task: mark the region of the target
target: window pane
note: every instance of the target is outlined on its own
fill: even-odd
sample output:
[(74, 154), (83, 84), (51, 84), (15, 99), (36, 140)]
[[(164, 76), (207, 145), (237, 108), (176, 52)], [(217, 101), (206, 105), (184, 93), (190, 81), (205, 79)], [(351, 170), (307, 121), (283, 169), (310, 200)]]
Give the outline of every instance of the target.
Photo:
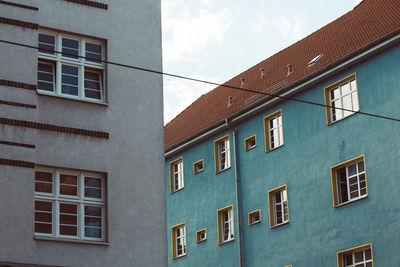
[(52, 193), (52, 183), (36, 182), (35, 183), (35, 192)]
[(363, 261), (364, 260), (363, 251), (359, 251), (355, 253), (355, 263), (358, 263)]
[(85, 215), (94, 216), (101, 216), (101, 207), (87, 206), (85, 206)]
[(62, 85), (62, 93), (65, 94), (73, 95), (77, 96), (78, 94), (78, 87), (65, 85)]
[(350, 84), (348, 83), (345, 84), (341, 86), (342, 91), (342, 95), (346, 95), (346, 94), (350, 93)]
[(35, 224), (35, 233), (41, 233), (52, 234), (52, 224), (36, 223)]
[(373, 267), (372, 262), (368, 262), (370, 263), (366, 263), (366, 267), (372, 267), (372, 265)]
[(85, 177), (85, 186), (94, 187), (96, 187), (100, 188), (101, 186), (101, 179), (97, 178), (95, 178)]
[(348, 266), (352, 265), (353, 261), (353, 259), (352, 254), (348, 254), (344, 256), (345, 260), (345, 265)]
[(101, 217), (91, 217), (85, 216), (85, 226), (90, 226), (101, 227)]
[(38, 44), (39, 48), (39, 52), (43, 53), (54, 54), (55, 46), (55, 37), (51, 35), (43, 34), (39, 33)]
[(85, 187), (85, 197), (96, 198), (101, 198), (101, 189), (97, 188), (89, 188)]
[(364, 170), (364, 165), (363, 161), (361, 162), (359, 162), (358, 165), (358, 172), (363, 172)]
[(61, 203), (60, 206), (60, 213), (73, 214), (77, 214), (77, 205), (71, 204), (67, 204)]
[(51, 223), (52, 221), (52, 213), (40, 212), (35, 212), (35, 221), (40, 222), (47, 222)]
[(42, 172), (36, 171), (35, 174), (35, 191), (38, 192), (52, 193), (52, 173)]
[(54, 66), (50, 64), (44, 64), (39, 62), (38, 65), (37, 81), (38, 80), (37, 88), (41, 90), (52, 91), (53, 91), (54, 77)]
[(353, 110), (355, 111), (359, 111), (359, 107), (358, 100), (357, 92), (358, 91), (352, 93), (352, 100)]
[(370, 249), (366, 249), (365, 252), (365, 260), (370, 260), (371, 258), (371, 250)]
[(101, 45), (90, 43), (87, 42), (86, 45), (86, 52), (90, 52), (94, 53), (101, 54)]
[(77, 216), (75, 215), (64, 215), (60, 214), (60, 224), (77, 225)]
[(77, 76), (78, 74), (78, 67), (67, 65), (62, 65), (62, 73), (65, 74), (71, 74), (69, 75)]
[(63, 235), (77, 236), (77, 227), (75, 226), (70, 226), (60, 225), (60, 234)]
[(101, 238), (101, 228), (95, 228), (89, 227), (85, 227), (85, 237)]
[(62, 56), (73, 58), (78, 58), (79, 50), (79, 41), (63, 38), (62, 41)]
[(42, 82), (38, 82), (37, 87), (38, 89), (48, 91), (53, 91), (53, 85), (52, 83)]
[(60, 194), (68, 195), (77, 196), (77, 176), (61, 174), (60, 177)]
[(77, 196), (77, 187), (75, 186), (60, 185), (60, 194), (66, 195)]
[(343, 116), (345, 117), (350, 115), (354, 113), (350, 111), (347, 110), (352, 110), (353, 110), (352, 105), (352, 100), (351, 95), (347, 95), (342, 98), (343, 104), (343, 108), (345, 109), (347, 109), (343, 111), (344, 115)]
[(35, 201), (35, 210), (40, 211), (44, 211), (51, 212), (52, 210), (52, 202), (42, 201)]
[(76, 76), (62, 75), (62, 83), (65, 84), (71, 85), (78, 86), (78, 77)]

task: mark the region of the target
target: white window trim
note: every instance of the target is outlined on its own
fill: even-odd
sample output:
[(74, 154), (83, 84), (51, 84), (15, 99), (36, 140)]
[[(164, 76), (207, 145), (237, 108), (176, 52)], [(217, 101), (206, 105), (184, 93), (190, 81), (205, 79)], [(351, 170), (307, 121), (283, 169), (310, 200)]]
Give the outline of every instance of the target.
[[(77, 100), (82, 100), (87, 102), (100, 103), (105, 103), (105, 64), (102, 62), (95, 62), (84, 59), (85, 55), (86, 41), (101, 46), (102, 60), (105, 60), (105, 44), (99, 40), (94, 39), (89, 37), (77, 36), (65, 33), (58, 33), (58, 32), (40, 29), (38, 34), (43, 34), (55, 36), (55, 49), (58, 53), (51, 54), (40, 52), (38, 50), (38, 61), (46, 64), (49, 61), (54, 63), (55, 83), (54, 82), (53, 92), (37, 89), (37, 93), (45, 95), (56, 96)], [(78, 68), (78, 96), (61, 93), (61, 69), (62, 65), (70, 65)], [(84, 78), (84, 73), (85, 67), (101, 71), (103, 75), (100, 75), (100, 99), (85, 97)], [(79, 58), (75, 59), (62, 56), (62, 37), (79, 41)]]
[[(181, 226), (176, 228), (175, 231), (175, 237), (176, 243), (175, 241), (176, 249), (176, 258), (181, 257), (186, 255), (186, 231), (185, 226), (187, 225), (183, 225)], [(178, 246), (180, 243), (181, 240), (182, 242), (182, 247), (183, 245), (182, 253), (180, 254), (178, 254)], [(179, 232), (183, 233), (179, 236), (178, 235), (178, 231), (176, 230), (180, 230)]]
[[(89, 241), (96, 241), (105, 242), (106, 227), (105, 188), (105, 179), (103, 175), (97, 173), (73, 171), (59, 168), (52, 168), (42, 167), (38, 166), (35, 171), (50, 172), (53, 174), (52, 193), (35, 192), (34, 196), (34, 200), (50, 202), (52, 203), (52, 234), (40, 233), (35, 233), (35, 237), (49, 237), (59, 239)], [(59, 217), (60, 213), (59, 208), (59, 203), (77, 204), (77, 236), (60, 235), (59, 231), (60, 222)], [(101, 207), (102, 216), (101, 219), (101, 238), (87, 237), (84, 236), (85, 221), (84, 206), (87, 205)], [(77, 188), (78, 196), (61, 195), (59, 191), (60, 174), (70, 174), (78, 177)], [(102, 191), (101, 199), (85, 197), (84, 194), (84, 177), (89, 177), (101, 179), (101, 193)]]
[[(224, 211), (222, 211), (220, 217), (221, 215), (222, 233), (222, 242), (225, 243), (230, 241), (234, 239), (233, 222), (232, 209), (228, 209)], [(228, 236), (225, 240), (225, 232), (226, 228), (228, 231)], [(224, 220), (224, 216), (225, 212), (227, 215), (227, 220)]]
[[(274, 226), (278, 226), (286, 223), (289, 221), (288, 214), (288, 208), (287, 193), (286, 189), (282, 189), (273, 193), (273, 197), (274, 217)], [(282, 222), (278, 223), (277, 220), (278, 216), (278, 211), (276, 208), (279, 204), (281, 207), (281, 214)], [(276, 202), (276, 194), (279, 193), (280, 195), (281, 202), (279, 203)], [(285, 204), (286, 206), (286, 216), (287, 218), (285, 220)]]
[[(175, 192), (183, 189), (184, 187), (184, 172), (183, 157), (181, 157), (169, 163), (170, 169), (170, 193), (174, 193)], [(176, 166), (177, 170), (174, 170)], [(177, 184), (177, 188), (175, 188), (176, 186)]]

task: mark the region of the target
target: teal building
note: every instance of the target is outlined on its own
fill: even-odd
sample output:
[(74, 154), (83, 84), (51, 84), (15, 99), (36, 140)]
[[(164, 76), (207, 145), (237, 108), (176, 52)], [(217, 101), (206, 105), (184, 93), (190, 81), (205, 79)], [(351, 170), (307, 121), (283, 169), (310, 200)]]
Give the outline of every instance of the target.
[(165, 163), (168, 247), (168, 266), (197, 266), (346, 267), (400, 267), (400, 261), (400, 50), (400, 2), (392, 0), (364, 0), (351, 11), (305, 38), (247, 70), (201, 97), (173, 120), (165, 126)]

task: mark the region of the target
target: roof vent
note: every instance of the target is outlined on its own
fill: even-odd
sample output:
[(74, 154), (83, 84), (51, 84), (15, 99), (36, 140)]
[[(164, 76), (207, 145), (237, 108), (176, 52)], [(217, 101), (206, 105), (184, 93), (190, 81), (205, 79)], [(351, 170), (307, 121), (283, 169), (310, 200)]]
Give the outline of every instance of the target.
[(240, 88), (243, 88), (245, 84), (245, 78), (241, 78), (240, 81), (241, 79), (241, 84)]
[(320, 54), (314, 58), (308, 63), (308, 67), (312, 66), (314, 64), (319, 61), (322, 57), (323, 55), (324, 57), (324, 54)]
[(265, 73), (264, 68), (260, 68), (261, 75), (260, 79), (263, 79), (265, 77)]
[(287, 67), (288, 70), (287, 75), (289, 75), (292, 71), (293, 73), (292, 65), (293, 64), (288, 64)]
[(228, 96), (228, 103), (227, 107), (231, 106), (233, 104), (233, 100), (232, 96)]

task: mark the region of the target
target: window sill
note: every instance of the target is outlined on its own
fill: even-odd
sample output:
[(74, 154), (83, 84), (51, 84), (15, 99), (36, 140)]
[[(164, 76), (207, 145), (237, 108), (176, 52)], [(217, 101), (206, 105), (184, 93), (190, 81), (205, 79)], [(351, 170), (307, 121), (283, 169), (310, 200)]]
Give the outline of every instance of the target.
[(111, 244), (108, 242), (95, 241), (83, 240), (63, 239), (57, 238), (47, 237), (37, 236), (33, 236), (34, 240), (41, 241), (49, 241), (67, 243), (71, 243), (82, 244), (93, 245), (108, 246)]
[(218, 244), (218, 245), (222, 245), (233, 242), (235, 240), (233, 237), (232, 239), (224, 241)]
[(267, 150), (266, 153), (269, 153), (278, 149), (284, 146), (284, 144), (281, 145), (276, 147), (272, 149)]
[(175, 260), (183, 257), (186, 256), (186, 252), (185, 254), (174, 257), (173, 256), (173, 260)]
[(262, 221), (260, 220), (249, 224), (249, 226), (252, 226), (260, 223)]
[(109, 106), (109, 104), (105, 102), (101, 102), (87, 99), (82, 99), (77, 97), (65, 95), (57, 95), (53, 93), (49, 92), (42, 91), (36, 90), (37, 94), (40, 95), (52, 97), (59, 98), (65, 100), (70, 100), (75, 101), (92, 104), (96, 104), (101, 106), (105, 106), (105, 107)]
[(338, 207), (344, 206), (348, 204), (350, 204), (357, 201), (364, 199), (368, 197), (368, 194), (367, 194), (365, 195), (364, 195), (360, 197), (356, 198), (346, 202), (338, 204), (333, 207), (338, 208), (340, 208)]
[(198, 174), (204, 171), (204, 169), (202, 169), (196, 172), (194, 172), (194, 174)]
[(227, 167), (229, 168), (226, 168), (222, 170), (219, 170), (215, 173), (218, 174), (225, 171), (230, 169), (232, 167)]
[(271, 229), (279, 227), (284, 225), (289, 224), (289, 221), (282, 223), (276, 225), (270, 226)]
[(181, 188), (170, 192), (170, 194), (173, 194), (184, 189), (184, 187)]
[(208, 239), (204, 239), (196, 241), (196, 243), (202, 243), (206, 241)]
[(250, 147), (247, 149), (245, 149), (245, 152), (247, 152), (251, 150), (256, 148), (256, 144), (255, 146)]

